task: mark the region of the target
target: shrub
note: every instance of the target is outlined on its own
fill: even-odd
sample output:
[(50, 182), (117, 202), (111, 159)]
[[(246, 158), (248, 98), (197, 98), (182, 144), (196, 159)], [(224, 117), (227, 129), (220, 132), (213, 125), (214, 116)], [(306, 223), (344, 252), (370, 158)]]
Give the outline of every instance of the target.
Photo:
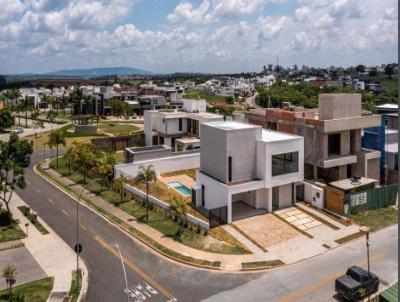
[(1, 209), (0, 210), (0, 226), (8, 226), (12, 224), (12, 222), (13, 222), (11, 213), (8, 212), (8, 211)]

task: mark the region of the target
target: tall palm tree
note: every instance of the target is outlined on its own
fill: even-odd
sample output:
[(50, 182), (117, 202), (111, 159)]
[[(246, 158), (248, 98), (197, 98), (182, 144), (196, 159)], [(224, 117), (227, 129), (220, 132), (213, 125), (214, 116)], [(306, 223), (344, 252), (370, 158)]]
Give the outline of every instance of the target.
[(20, 104), (20, 108), (24, 111), (25, 111), (25, 126), (27, 129), (28, 125), (27, 123), (28, 117), (28, 111), (32, 109), (33, 105), (32, 104), (28, 98), (25, 98), (21, 100)]
[(156, 179), (156, 173), (153, 165), (143, 166), (145, 165), (140, 165), (138, 170), (138, 174), (136, 180), (145, 184), (146, 188), (146, 220), (150, 219), (149, 218), (149, 204), (148, 200), (149, 194), (149, 184), (155, 181)]
[(84, 180), (83, 181), (85, 185), (86, 183), (86, 179), (89, 173), (95, 165), (95, 155), (93, 151), (92, 146), (91, 144), (80, 144), (78, 150), (77, 149), (78, 155), (78, 161), (80, 165), (84, 170), (83, 172), (84, 176)]
[(8, 264), (3, 270), (3, 272), (2, 276), (5, 280), (9, 291), (9, 297), (11, 297), (12, 291), (12, 287), (16, 282), (16, 280), (17, 268), (13, 265)]
[(118, 177), (113, 180), (113, 181), (117, 188), (117, 190), (120, 194), (120, 203), (122, 203), (123, 199), (124, 188), (124, 184), (127, 183), (128, 179), (128, 178), (123, 175), (125, 174), (120, 174)]
[(74, 162), (75, 161), (77, 160), (76, 148), (75, 146), (71, 146), (69, 147), (68, 147), (63, 157), (63, 159), (67, 162), (68, 170), (68, 175), (72, 174), (71, 173), (71, 169)]
[(115, 162), (114, 158), (110, 155), (103, 151), (102, 151), (100, 155), (100, 158), (96, 160), (95, 167), (95, 173), (97, 173), (100, 178), (101, 191), (103, 191), (103, 186), (108, 183), (108, 180), (113, 173), (113, 169), (115, 164)]
[(52, 131), (49, 135), (49, 139), (48, 144), (51, 149), (54, 146), (56, 146), (56, 166), (58, 170), (58, 162), (59, 146), (60, 144), (64, 146), (65, 148), (66, 144), (66, 141), (64, 133), (60, 130), (56, 130), (58, 131)]
[(172, 206), (176, 213), (177, 213), (178, 223), (178, 237), (180, 238), (182, 233), (181, 231), (181, 227), (186, 217), (187, 209), (186, 203), (184, 201), (173, 196), (172, 201)]

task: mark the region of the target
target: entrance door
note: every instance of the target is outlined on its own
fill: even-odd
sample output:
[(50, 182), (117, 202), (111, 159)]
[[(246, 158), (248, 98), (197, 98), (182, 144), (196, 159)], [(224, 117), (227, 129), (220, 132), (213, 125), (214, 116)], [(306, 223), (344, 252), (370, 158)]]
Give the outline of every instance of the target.
[(272, 190), (272, 209), (273, 211), (279, 209), (279, 186), (275, 187), (273, 187)]
[(296, 200), (304, 201), (304, 184), (300, 184), (296, 186)]

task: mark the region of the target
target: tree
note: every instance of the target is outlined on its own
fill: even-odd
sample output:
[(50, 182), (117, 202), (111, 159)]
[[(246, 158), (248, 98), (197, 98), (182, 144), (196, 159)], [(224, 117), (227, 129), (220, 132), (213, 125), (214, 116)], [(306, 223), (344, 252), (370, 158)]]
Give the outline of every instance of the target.
[(146, 187), (146, 220), (150, 219), (149, 218), (149, 204), (148, 200), (149, 194), (149, 184), (155, 181), (156, 179), (156, 173), (153, 165), (143, 166), (145, 165), (140, 165), (138, 170), (137, 181), (140, 182), (144, 183)]
[(29, 127), (28, 126), (27, 122), (28, 118), (28, 111), (34, 107), (30, 100), (27, 98), (23, 98), (20, 103), (20, 109), (23, 111), (25, 111), (25, 128)]
[(14, 191), (16, 187), (23, 189), (26, 187), (25, 176), (25, 170), (30, 164), (33, 151), (31, 144), (26, 140), (20, 140), (17, 134), (11, 133), (10, 137), (8, 142), (0, 141), (0, 200), (2, 200), (6, 206), (8, 212), (11, 214), (9, 206)]
[(113, 182), (115, 185), (117, 190), (120, 194), (120, 202), (121, 204), (123, 200), (124, 188), (124, 184), (127, 183), (128, 179), (127, 177), (126, 177), (122, 174), (121, 173), (118, 177), (113, 180)]
[(95, 155), (93, 151), (93, 148), (91, 144), (87, 144), (78, 142), (76, 144), (76, 151), (77, 161), (76, 159), (77, 164), (81, 167), (81, 171), (83, 169), (84, 180), (83, 181), (85, 185), (86, 183), (86, 179), (90, 170), (95, 166)]
[(68, 147), (63, 157), (63, 159), (67, 162), (68, 170), (68, 175), (72, 174), (71, 173), (71, 169), (73, 164), (77, 159), (78, 157), (76, 152), (76, 148), (75, 146), (72, 146)]
[(107, 183), (110, 176), (111, 177), (113, 173), (113, 169), (115, 164), (115, 159), (109, 154), (103, 151), (102, 151), (100, 155), (100, 158), (96, 160), (95, 167), (95, 171), (98, 175), (100, 178), (101, 191), (103, 191), (103, 186), (108, 184)]
[(4, 278), (7, 285), (7, 287), (9, 291), (9, 300), (11, 299), (12, 291), (12, 287), (16, 282), (16, 280), (17, 268), (13, 265), (8, 264), (3, 270), (3, 272), (2, 277)]
[(361, 74), (365, 72), (365, 66), (361, 64), (360, 64), (356, 66), (356, 71), (360, 74)]
[(178, 226), (178, 236), (180, 239), (181, 235), (181, 227), (184, 221), (184, 218), (186, 218), (187, 208), (186, 204), (183, 200), (179, 199), (174, 196), (173, 195), (172, 202), (172, 206), (175, 211), (177, 215), (178, 221), (177, 220)]
[(13, 118), (11, 112), (7, 109), (4, 109), (0, 110), (0, 128), (4, 129), (7, 128), (11, 127), (13, 124)]
[(376, 77), (378, 74), (377, 69), (376, 67), (372, 67), (369, 71), (368, 75), (371, 77)]
[(56, 146), (56, 166), (58, 170), (58, 162), (59, 146), (60, 144), (64, 146), (65, 148), (66, 144), (66, 141), (64, 132), (61, 130), (55, 130), (57, 131), (52, 131), (49, 135), (49, 139), (48, 144), (51, 149), (54, 146)]
[(50, 110), (49, 112), (48, 110), (46, 117), (49, 121), (50, 123), (51, 129), (52, 131), (52, 126), (56, 118), (57, 114), (55, 111)]
[(227, 104), (233, 104), (234, 102), (234, 98), (231, 96), (228, 97), (227, 96), (225, 100)]
[(384, 71), (386, 75), (387, 75), (390, 80), (391, 78), (394, 73), (394, 69), (392, 64), (387, 64), (385, 67)]

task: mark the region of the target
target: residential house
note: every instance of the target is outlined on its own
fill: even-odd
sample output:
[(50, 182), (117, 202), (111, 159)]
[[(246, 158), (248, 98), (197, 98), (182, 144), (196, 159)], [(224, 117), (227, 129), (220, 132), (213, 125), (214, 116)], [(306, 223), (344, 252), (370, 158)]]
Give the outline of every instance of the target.
[[(175, 147), (175, 143), (177, 139), (188, 137), (197, 138), (196, 144), (192, 139), (187, 145), (199, 145), (200, 124), (204, 122), (223, 120), (221, 115), (206, 112), (206, 100), (187, 99), (183, 99), (184, 109), (172, 109), (148, 110), (144, 112), (144, 127), (146, 146), (161, 145), (167, 145)], [(181, 144), (186, 145), (182, 141)]]
[(230, 223), (234, 220), (260, 213), (289, 206), (295, 201), (295, 183), (303, 179), (303, 162), (304, 154), (303, 137), (291, 134), (287, 134), (263, 129), (259, 126), (232, 121), (218, 121), (200, 124), (200, 138), (202, 146), (200, 152), (200, 167), (196, 177), (196, 183), (192, 189), (192, 202), (201, 211), (205, 211), (209, 214), (210, 220), (215, 220), (218, 224)]
[(298, 107), (290, 107), (282, 109), (271, 108), (250, 110), (246, 115), (247, 122), (259, 125), (265, 128), (299, 135), (304, 137), (305, 150), (304, 154), (304, 178), (326, 183), (355, 176), (363, 176), (379, 180), (380, 173), (379, 169), (380, 151), (366, 149), (361, 147), (361, 131), (366, 128), (380, 126), (381, 120), (379, 115), (362, 115), (361, 100), (361, 94), (319, 94), (319, 100), (318, 109), (306, 109)]

